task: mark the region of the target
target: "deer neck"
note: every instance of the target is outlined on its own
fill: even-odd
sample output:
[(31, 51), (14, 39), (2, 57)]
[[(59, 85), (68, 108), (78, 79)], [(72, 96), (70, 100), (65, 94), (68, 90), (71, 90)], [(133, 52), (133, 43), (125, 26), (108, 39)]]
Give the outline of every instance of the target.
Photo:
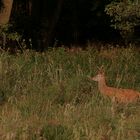
[(98, 86), (99, 90), (102, 94), (106, 94), (107, 85), (106, 84), (105, 77), (103, 80), (102, 78), (99, 82), (98, 80)]

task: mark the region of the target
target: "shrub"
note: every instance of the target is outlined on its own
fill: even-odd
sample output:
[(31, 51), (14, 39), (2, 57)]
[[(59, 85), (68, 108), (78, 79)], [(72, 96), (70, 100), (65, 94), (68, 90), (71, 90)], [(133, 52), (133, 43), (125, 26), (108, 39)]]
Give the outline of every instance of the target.
[(134, 33), (134, 29), (135, 27), (140, 25), (140, 3), (137, 2), (139, 1), (134, 1), (130, 0), (132, 1), (125, 1), (127, 2), (122, 1), (118, 2), (114, 1), (107, 5), (105, 9), (106, 14), (110, 16), (111, 18), (111, 22), (112, 22), (111, 26), (120, 31), (121, 36), (127, 41), (132, 40)]

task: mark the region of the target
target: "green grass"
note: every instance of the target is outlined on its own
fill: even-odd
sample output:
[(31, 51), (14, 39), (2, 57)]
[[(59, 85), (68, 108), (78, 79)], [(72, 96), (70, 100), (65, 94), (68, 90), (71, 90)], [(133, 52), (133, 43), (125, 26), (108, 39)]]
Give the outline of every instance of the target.
[(0, 122), (0, 140), (37, 140), (41, 139), (46, 140), (127, 140), (136, 140), (140, 139), (140, 108), (139, 103), (128, 105), (129, 106), (121, 105), (117, 106), (114, 115), (112, 112), (112, 104), (110, 100), (100, 94), (97, 87), (97, 83), (89, 80), (87, 76), (93, 76), (97, 74), (99, 67), (103, 66), (106, 73), (106, 78), (108, 85), (116, 87), (127, 88), (131, 88), (140, 91), (140, 49), (132, 47), (124, 48), (114, 48), (113, 46), (109, 49), (105, 49), (106, 46), (99, 51), (91, 46), (88, 46), (86, 50), (76, 51), (75, 52), (67, 51), (63, 48), (54, 49), (41, 53), (33, 52), (35, 51), (25, 50), (22, 54), (10, 55), (5, 52), (0, 52)]

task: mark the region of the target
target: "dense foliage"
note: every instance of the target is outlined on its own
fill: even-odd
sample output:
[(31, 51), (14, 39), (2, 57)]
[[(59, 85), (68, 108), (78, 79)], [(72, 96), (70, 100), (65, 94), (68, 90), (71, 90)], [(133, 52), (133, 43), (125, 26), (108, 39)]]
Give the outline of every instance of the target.
[(135, 33), (135, 28), (136, 26), (140, 26), (140, 3), (137, 1), (127, 1), (125, 2), (121, 1), (119, 2), (111, 2), (111, 3), (107, 5), (105, 10), (108, 15), (112, 18), (111, 23), (112, 21), (112, 26), (116, 29), (120, 30), (122, 37), (126, 39), (132, 39), (133, 35), (134, 31)]
[[(87, 40), (93, 41), (91, 40), (109, 41), (120, 40), (120, 35), (125, 41), (139, 39), (140, 19), (140, 6), (139, 1), (118, 1), (104, 0), (106, 1), (98, 0), (99, 1), (93, 0), (47, 0), (49, 1), (43, 0), (42, 1), (36, 0), (14, 0), (13, 2), (11, 14), (10, 19), (10, 24), (12, 24), (13, 30), (17, 31), (22, 37), (22, 39), (25, 39), (26, 45), (31, 48), (32, 47), (36, 49), (43, 50), (51, 46), (55, 46), (65, 44), (82, 44), (87, 42)], [(0, 15), (1, 19), (6, 17), (1, 11)], [(10, 0), (2, 0), (3, 3)], [(31, 46), (29, 40), (33, 41)], [(4, 21), (8, 21), (9, 17), (8, 18)], [(114, 27), (115, 28), (111, 28), (110, 25)]]

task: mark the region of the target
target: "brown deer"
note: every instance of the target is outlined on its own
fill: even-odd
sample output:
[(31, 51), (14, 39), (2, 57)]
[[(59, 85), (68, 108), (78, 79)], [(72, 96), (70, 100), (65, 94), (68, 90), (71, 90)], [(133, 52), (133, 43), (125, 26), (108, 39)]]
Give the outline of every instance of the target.
[(98, 88), (101, 94), (105, 95), (112, 99), (115, 99), (116, 102), (121, 103), (128, 103), (137, 102), (140, 97), (140, 93), (139, 92), (132, 89), (124, 89), (111, 87), (107, 86), (105, 78), (105, 76), (104, 72), (99, 72), (97, 75), (91, 78), (90, 79), (94, 81), (97, 81), (98, 83)]

